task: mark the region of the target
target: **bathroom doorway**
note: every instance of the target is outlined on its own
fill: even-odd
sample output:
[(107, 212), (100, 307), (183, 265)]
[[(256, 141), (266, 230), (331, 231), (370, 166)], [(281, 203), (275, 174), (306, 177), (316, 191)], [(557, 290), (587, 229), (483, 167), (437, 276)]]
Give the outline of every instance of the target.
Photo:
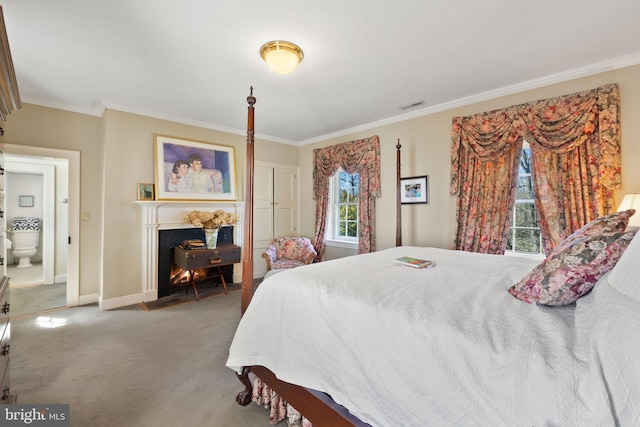
[[(55, 225), (55, 217), (60, 216), (67, 217), (66, 213), (56, 208), (56, 194), (66, 193), (67, 161), (8, 155), (5, 160), (7, 238), (11, 242), (7, 251), (7, 273), (11, 280), (13, 313), (24, 314), (39, 312), (66, 305), (66, 251), (55, 251), (56, 243), (52, 235), (59, 231), (66, 235), (66, 226), (59, 230)], [(59, 257), (64, 264), (61, 276), (54, 278), (55, 265)], [(57, 175), (63, 178), (58, 180)]]
[[(13, 315), (29, 315), (62, 307), (79, 305), (77, 236), (79, 226), (76, 211), (79, 205), (79, 153), (73, 151), (61, 150), (5, 144), (6, 193), (7, 207), (7, 228), (10, 229), (12, 220), (15, 216), (41, 218), (39, 246), (37, 252), (31, 259), (31, 266), (26, 268), (17, 268), (18, 261), (12, 255), (12, 249), (7, 249), (7, 274), (10, 278)], [(24, 207), (18, 206), (22, 195), (33, 196), (33, 206)], [(11, 232), (6, 235), (11, 239)]]

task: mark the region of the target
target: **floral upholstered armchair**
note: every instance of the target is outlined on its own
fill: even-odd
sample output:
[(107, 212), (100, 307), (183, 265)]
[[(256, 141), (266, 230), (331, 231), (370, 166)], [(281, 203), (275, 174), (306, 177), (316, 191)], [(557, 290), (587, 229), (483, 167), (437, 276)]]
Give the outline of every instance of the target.
[(265, 259), (267, 264), (267, 271), (278, 269), (292, 268), (312, 263), (317, 254), (309, 238), (300, 237), (281, 237), (273, 240), (262, 255)]

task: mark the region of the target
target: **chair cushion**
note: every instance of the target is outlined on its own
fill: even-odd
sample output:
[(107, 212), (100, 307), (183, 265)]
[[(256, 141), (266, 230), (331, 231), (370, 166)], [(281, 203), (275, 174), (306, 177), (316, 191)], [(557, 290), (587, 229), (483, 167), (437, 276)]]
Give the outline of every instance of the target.
[(301, 237), (288, 237), (286, 238), (282, 238), (276, 239), (275, 245), (276, 247), (276, 253), (277, 259), (300, 260), (305, 259), (307, 255), (313, 248), (309, 239)]
[(305, 265), (304, 261), (300, 261), (285, 259), (281, 259), (271, 263), (271, 268), (274, 269), (279, 269), (294, 268), (296, 267)]

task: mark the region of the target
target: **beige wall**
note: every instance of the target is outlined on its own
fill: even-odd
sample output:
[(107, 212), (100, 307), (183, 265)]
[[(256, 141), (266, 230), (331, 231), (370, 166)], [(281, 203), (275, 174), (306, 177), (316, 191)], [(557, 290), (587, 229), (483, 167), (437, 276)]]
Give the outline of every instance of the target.
[[(11, 114), (5, 126), (5, 143), (81, 151), (81, 211), (90, 213), (91, 220), (80, 223), (80, 295), (98, 294), (104, 299), (113, 299), (139, 294), (142, 288), (141, 255), (141, 210), (135, 203), (137, 182), (154, 182), (153, 134), (157, 133), (235, 146), (239, 199), (243, 198), (246, 137), (112, 110), (107, 111), (101, 118), (26, 104), (22, 109)], [(398, 137), (402, 145), (402, 176), (429, 175), (430, 205), (403, 205), (403, 244), (408, 245), (426, 245), (447, 248), (452, 247), (455, 225), (455, 199), (448, 194), (450, 162), (450, 130), (452, 117), (476, 113), (529, 101), (567, 94), (614, 82), (620, 85), (621, 96), (623, 167), (623, 192), (640, 192), (640, 169), (633, 164), (640, 156), (640, 66), (634, 66), (454, 109), (298, 148), (257, 139), (255, 150), (255, 160), (300, 166), (300, 235), (312, 237), (314, 232), (315, 204), (312, 198), (312, 149), (376, 135), (380, 136), (382, 195), (377, 202), (377, 248), (381, 249), (395, 246), (395, 147)]]
[[(244, 198), (244, 173), (246, 158), (246, 137), (113, 110), (109, 110), (101, 117), (96, 117), (26, 104), (11, 114), (5, 126), (5, 143), (81, 151), (81, 212), (89, 212), (90, 220), (80, 222), (80, 295), (98, 294), (104, 301), (137, 294), (142, 290), (141, 252), (142, 241), (141, 208), (133, 202), (137, 199), (137, 182), (154, 182), (153, 133), (177, 136), (235, 147), (239, 200)], [(297, 164), (297, 147), (256, 139), (255, 155), (258, 160)]]
[(81, 167), (80, 210), (92, 213), (94, 220), (81, 223), (80, 242), (81, 255), (79, 277), (80, 295), (90, 295), (98, 292), (101, 245), (99, 216), (101, 201), (100, 181), (101, 171), (101, 149), (102, 145), (101, 128), (101, 119), (96, 117), (72, 113), (54, 109), (24, 104), (22, 108), (9, 115), (5, 124), (4, 143), (60, 149), (81, 151)]
[(640, 169), (634, 164), (640, 157), (640, 66), (633, 66), (542, 88), (502, 97), (370, 130), (301, 147), (299, 153), (301, 170), (300, 225), (301, 235), (312, 236), (314, 232), (315, 207), (311, 192), (312, 186), (312, 151), (316, 148), (378, 135), (381, 143), (381, 170), (382, 194), (376, 204), (377, 215), (376, 226), (377, 250), (395, 246), (395, 212), (396, 184), (395, 146), (399, 137), (402, 148), (402, 177), (429, 175), (429, 189), (430, 203), (426, 205), (406, 205), (402, 206), (403, 230), (403, 244), (449, 248), (453, 245), (455, 229), (455, 198), (449, 195), (451, 121), (453, 117), (473, 114), (539, 99), (543, 99), (598, 87), (610, 83), (619, 83), (621, 95), (621, 110), (623, 190), (617, 193), (619, 201), (625, 192), (640, 192)]

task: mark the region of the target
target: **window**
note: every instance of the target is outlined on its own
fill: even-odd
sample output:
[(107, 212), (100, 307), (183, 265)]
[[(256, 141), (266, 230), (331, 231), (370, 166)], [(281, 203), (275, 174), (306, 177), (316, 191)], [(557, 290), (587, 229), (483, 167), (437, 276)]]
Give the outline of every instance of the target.
[(340, 169), (333, 176), (331, 180), (330, 196), (331, 208), (331, 212), (329, 219), (328, 234), (331, 240), (346, 242), (357, 243), (359, 234), (359, 174), (349, 174)]
[(531, 166), (531, 150), (528, 143), (524, 140), (520, 161), (520, 165), (510, 231), (506, 251), (510, 253), (540, 255), (544, 255), (544, 252), (534, 199), (534, 190), (532, 181)]

